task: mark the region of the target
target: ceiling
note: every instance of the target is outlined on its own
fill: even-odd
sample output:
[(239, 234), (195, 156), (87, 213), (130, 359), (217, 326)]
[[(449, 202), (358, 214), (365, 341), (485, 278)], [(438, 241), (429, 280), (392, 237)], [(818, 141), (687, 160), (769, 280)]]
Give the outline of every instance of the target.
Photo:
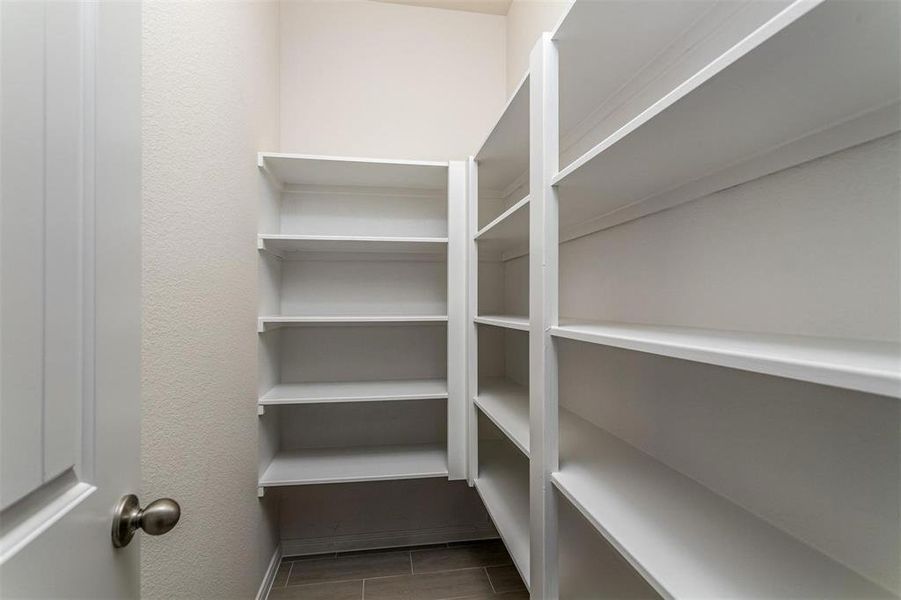
[(381, 2), (454, 10), (474, 12), (498, 15), (506, 15), (513, 0), (374, 0)]

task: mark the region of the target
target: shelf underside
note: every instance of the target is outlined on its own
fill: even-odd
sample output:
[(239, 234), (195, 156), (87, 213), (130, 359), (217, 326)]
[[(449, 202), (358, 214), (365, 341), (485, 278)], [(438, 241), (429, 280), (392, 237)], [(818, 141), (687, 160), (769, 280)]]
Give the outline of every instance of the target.
[(447, 323), (447, 315), (325, 315), (317, 316), (309, 315), (307, 316), (267, 316), (258, 318), (258, 331), (261, 332), (284, 326), (345, 326), (390, 324), (403, 325), (407, 324), (411, 325), (435, 323)]
[(478, 176), (478, 187), (481, 194), (501, 195), (515, 182), (527, 175), (529, 160), (529, 79), (527, 75), (509, 101), (502, 114), (475, 157), (479, 165)]
[(447, 190), (448, 162), (390, 160), (291, 154), (263, 152), (258, 155), (258, 164), (266, 169), (282, 184), (295, 185), (382, 188), (401, 188)]
[(352, 253), (386, 253), (446, 255), (448, 241), (446, 237), (393, 237), (361, 236), (329, 236), (264, 234), (259, 236), (258, 248), (286, 258), (296, 253), (323, 252)]
[(260, 405), (307, 404), (407, 400), (446, 399), (448, 394), (446, 381), (441, 379), (421, 379), (417, 380), (396, 380), (294, 383), (277, 384), (259, 399)]
[(511, 441), (527, 458), (530, 452), (529, 439), (530, 435), (529, 426), (529, 395), (527, 387), (503, 378), (486, 378), (479, 383), (479, 392), (474, 401), (480, 409)]
[(474, 322), (485, 325), (524, 331), (529, 331), (529, 320), (527, 316), (515, 315), (479, 315), (474, 318)]
[(426, 445), (379, 446), (278, 451), (258, 484), (262, 487), (377, 481), (440, 477), (446, 477), (448, 473), (447, 462), (447, 450), (445, 445), (430, 444)]
[(731, 502), (590, 423), (566, 411), (560, 411), (560, 470), (552, 475), (553, 484), (614, 547), (664, 596), (672, 598), (871, 598), (892, 597), (885, 590)]
[[(561, 227), (567, 228), (641, 202), (676, 193), (683, 186), (703, 179), (715, 182), (715, 175), (757, 158), (784, 145), (898, 101), (901, 83), (898, 30), (899, 6), (896, 2), (876, 0), (868, 2), (795, 3), (564, 169), (554, 178), (560, 192)], [(901, 127), (897, 117), (879, 133), (885, 135)]]
[(561, 319), (559, 326), (549, 329), (553, 336), (759, 373), (894, 397), (901, 397), (901, 345), (895, 343), (724, 331), (695, 328), (584, 321)]
[(529, 557), (530, 553), (529, 528), (529, 462), (504, 441), (479, 441), (480, 465), (478, 477), (475, 481), (475, 486), (526, 585), (530, 585)]

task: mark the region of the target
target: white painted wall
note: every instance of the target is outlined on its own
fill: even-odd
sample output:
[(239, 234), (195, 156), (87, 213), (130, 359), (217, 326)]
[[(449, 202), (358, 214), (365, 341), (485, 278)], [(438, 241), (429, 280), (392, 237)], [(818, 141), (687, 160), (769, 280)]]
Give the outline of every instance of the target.
[(365, 1), (319, 2), (285, 0), (281, 7), (281, 151), (356, 156), (444, 160), (461, 159), (475, 152), (504, 104), (505, 20), (503, 16)]
[(260, 179), (254, 159), (257, 150), (278, 148), (278, 4), (274, 2), (148, 2), (143, 7), (143, 134), (144, 138), (143, 283), (142, 501), (168, 495), (181, 502), (181, 523), (164, 538), (143, 538), (142, 591), (143, 598), (253, 598), (275, 546), (275, 518), (256, 497), (258, 442), (256, 408), (256, 234)]
[(542, 33), (546, 31), (552, 31), (570, 4), (570, 0), (513, 0), (506, 16), (506, 39), (505, 58), (506, 64), (505, 95), (510, 97), (528, 69), (530, 52)]

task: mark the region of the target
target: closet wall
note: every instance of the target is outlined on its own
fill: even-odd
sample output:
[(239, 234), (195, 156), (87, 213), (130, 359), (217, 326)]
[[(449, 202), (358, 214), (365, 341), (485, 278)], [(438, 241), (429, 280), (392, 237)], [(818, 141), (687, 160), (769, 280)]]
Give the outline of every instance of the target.
[[(462, 159), (473, 152), (504, 104), (505, 20), (503, 16), (363, 1), (339, 2), (285, 2), (280, 5), (281, 152), (397, 159), (434, 160)], [(386, 534), (394, 540), (405, 531), (414, 542), (422, 535), (483, 535), (493, 527), (476, 494), (463, 482), (432, 479), (292, 487), (266, 493), (280, 498), (280, 533), (286, 553), (315, 551), (339, 540), (360, 539), (377, 545)], [(396, 261), (393, 275), (385, 264), (375, 277), (367, 277), (366, 263), (309, 261), (283, 262), (287, 269), (277, 276), (287, 287), (314, 277), (317, 284), (307, 289), (283, 289), (296, 305), (273, 307), (289, 315), (322, 306), (319, 300), (341, 296), (334, 288), (335, 281), (351, 282), (357, 291), (346, 298), (360, 297), (360, 290), (385, 291), (379, 280), (388, 277), (409, 288), (407, 312), (445, 313), (445, 280), (444, 263)], [(407, 230), (397, 230), (404, 222), (388, 219), (393, 231), (374, 231), (377, 220), (361, 221), (360, 231), (348, 231), (346, 217), (339, 232), (345, 235), (446, 235), (445, 205), (412, 197), (392, 210), (412, 216)], [(321, 218), (332, 213), (333, 198), (324, 196), (319, 204), (309, 198), (286, 199), (303, 212), (290, 213), (284, 231), (335, 235), (336, 227)], [(444, 358), (414, 352), (406, 357), (416, 362), (393, 361), (366, 376), (381, 380), (391, 368), (398, 377), (443, 376)], [(426, 341), (421, 332), (444, 336), (444, 325), (429, 327), (381, 328), (393, 337), (381, 343), (424, 350), (442, 347), (441, 340)], [(283, 369), (319, 367), (331, 359), (300, 342), (287, 353), (282, 345)], [(401, 402), (396, 413), (404, 423), (422, 422), (418, 435), (428, 436), (445, 424), (434, 420), (440, 413), (425, 406), (420, 416), (406, 414), (411, 404)], [(361, 328), (346, 328), (345, 351), (355, 348)], [(397, 287), (386, 297), (386, 309), (396, 311)], [(313, 439), (314, 431), (301, 431), (303, 418), (297, 414), (297, 436)], [(347, 277), (333, 278), (336, 263), (342, 265)], [(374, 206), (369, 197), (352, 210)], [(378, 300), (367, 293), (365, 303), (371, 307)], [(429, 364), (440, 365), (439, 372), (428, 374)], [(300, 334), (288, 331), (282, 337), (289, 341)], [(272, 264), (271, 258), (261, 257), (261, 267)], [(422, 223), (432, 220), (434, 227), (424, 231)], [(330, 306), (330, 312), (353, 308)]]
[(529, 54), (543, 31), (553, 31), (571, 3), (571, 0), (512, 0), (505, 17), (506, 25), (506, 80), (505, 89), (508, 96), (513, 94), (529, 67)]
[(141, 536), (141, 596), (148, 599), (197, 598), (200, 589), (210, 598), (254, 598), (278, 539), (272, 501), (256, 499), (258, 445), (256, 407), (257, 219), (262, 186), (254, 158), (258, 149), (278, 145), (278, 4), (273, 2), (144, 2), (143, 7), (143, 203), (142, 246), (143, 260), (142, 413), (141, 418), (142, 502), (161, 497), (173, 497), (182, 505), (183, 515), (177, 527), (164, 537)]
[(281, 6), (281, 118), (282, 152), (439, 161), (466, 159), (475, 149), (504, 104), (505, 17), (496, 15), (356, 0), (337, 2), (284, 1)]

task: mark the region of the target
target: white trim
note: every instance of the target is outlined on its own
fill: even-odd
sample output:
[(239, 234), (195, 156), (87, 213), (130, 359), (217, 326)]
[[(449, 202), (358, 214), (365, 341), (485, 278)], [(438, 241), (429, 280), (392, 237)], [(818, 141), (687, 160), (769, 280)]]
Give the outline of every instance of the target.
[(256, 600), (266, 600), (268, 597), (275, 579), (281, 561), (282, 553), (280, 544), (278, 544), (275, 549), (257, 592), (256, 596)]

